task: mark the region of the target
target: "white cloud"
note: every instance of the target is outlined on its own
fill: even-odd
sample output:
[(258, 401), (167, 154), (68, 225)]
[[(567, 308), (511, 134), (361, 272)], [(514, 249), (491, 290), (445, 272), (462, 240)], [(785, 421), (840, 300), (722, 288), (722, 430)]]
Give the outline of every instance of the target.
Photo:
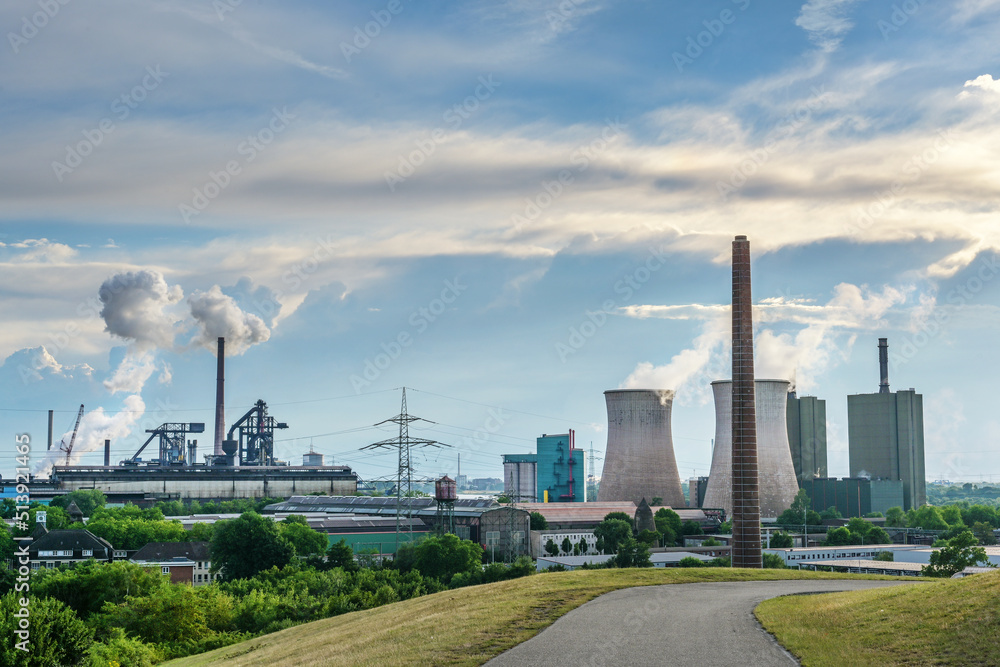
[(836, 50), (845, 34), (855, 25), (847, 16), (847, 11), (859, 0), (810, 0), (801, 7), (800, 14), (794, 23), (808, 32), (811, 40), (815, 42), (824, 52), (830, 52)]

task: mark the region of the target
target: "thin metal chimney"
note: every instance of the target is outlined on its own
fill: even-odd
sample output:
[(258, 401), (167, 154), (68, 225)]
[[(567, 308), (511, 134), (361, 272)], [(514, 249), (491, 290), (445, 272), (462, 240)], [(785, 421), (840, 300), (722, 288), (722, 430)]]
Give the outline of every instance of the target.
[(887, 338), (879, 338), (879, 344), (878, 342), (879, 352), (880, 377), (879, 394), (890, 394), (888, 375), (888, 347)]
[(53, 442), (53, 415), (54, 411), (50, 409), (48, 412), (48, 431), (47, 450), (51, 450)]
[(732, 276), (733, 290), (732, 313), (732, 456), (733, 539), (731, 562), (733, 568), (762, 568), (762, 554), (760, 534), (760, 509), (753, 342), (750, 247), (746, 236), (736, 236), (732, 246)]
[(105, 439), (104, 444), (104, 466), (106, 467), (110, 466), (111, 446), (111, 439)]
[(224, 337), (218, 337), (217, 364), (217, 384), (215, 426), (214, 455), (219, 456), (224, 456), (223, 443), (225, 433), (224, 412), (224, 392), (225, 352), (225, 341)]

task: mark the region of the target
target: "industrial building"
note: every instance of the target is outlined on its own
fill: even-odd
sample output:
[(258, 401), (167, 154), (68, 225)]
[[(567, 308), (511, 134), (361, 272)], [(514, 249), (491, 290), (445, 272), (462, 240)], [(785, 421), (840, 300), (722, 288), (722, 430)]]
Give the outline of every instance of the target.
[[(491, 499), (457, 499), (454, 503), (453, 516), (455, 534), (462, 539), (469, 539), (482, 545), (499, 559), (501, 555), (529, 555), (530, 513), (522, 509), (503, 506)], [(285, 501), (266, 506), (263, 510), (264, 514), (284, 513), (303, 514), (316, 513), (327, 514), (356, 515), (367, 517), (387, 517), (395, 520), (397, 513), (397, 499), (389, 497), (342, 496), (306, 496), (296, 495)], [(434, 498), (415, 497), (402, 499), (405, 504), (402, 510), (432, 529), (437, 529), (437, 522), (441, 520)]]
[(535, 500), (539, 502), (586, 502), (586, 457), (584, 451), (575, 447), (575, 432), (571, 429), (567, 434), (553, 435), (544, 434), (536, 440), (537, 463), (536, 470), (536, 493)]
[[(764, 517), (776, 517), (791, 506), (799, 487), (788, 442), (787, 415), (788, 380), (755, 380), (756, 441), (760, 515)], [(732, 381), (724, 380), (712, 382), (716, 411), (716, 436), (710, 473), (703, 503), (703, 507), (724, 509), (729, 517), (733, 510), (732, 469)]]
[(503, 455), (504, 479), (504, 495), (516, 502), (533, 501), (537, 498), (537, 454), (513, 454), (511, 455)]
[[(546, 520), (549, 530), (589, 530), (601, 522), (607, 514), (614, 512), (623, 512), (634, 519), (638, 505), (629, 501), (614, 502), (570, 503), (523, 503), (518, 505), (518, 509), (541, 514)], [(721, 512), (714, 512), (707, 510), (680, 507), (671, 509), (678, 514), (682, 521), (694, 521), (706, 531), (715, 532), (721, 521)], [(654, 513), (660, 506), (651, 507)]]
[(889, 391), (888, 372), (888, 339), (879, 338), (880, 385), (878, 393), (852, 395), (848, 396), (848, 420), (849, 462), (851, 476), (903, 481), (903, 510), (919, 507), (926, 503), (926, 492), (922, 395), (912, 389), (894, 392)]
[(815, 478), (806, 481), (802, 486), (810, 498), (811, 508), (819, 513), (834, 506), (844, 518), (863, 517), (873, 512), (879, 512), (884, 516), (890, 507), (902, 507), (904, 503), (904, 487), (902, 481), (894, 480), (859, 478)]
[(813, 396), (798, 397), (795, 391), (788, 394), (786, 418), (788, 437), (793, 466), (800, 489), (806, 481), (816, 477), (827, 477), (827, 456), (826, 401)]
[(679, 508), (686, 505), (682, 490), (674, 453), (671, 428), (672, 390), (629, 389), (605, 391), (608, 419), (608, 438), (604, 467), (598, 494), (599, 502), (628, 501), (638, 504), (643, 498), (650, 500), (659, 496), (667, 506)]
[(695, 508), (699, 508), (704, 506), (704, 499), (707, 488), (709, 477), (704, 476), (690, 478), (688, 482), (688, 507)]

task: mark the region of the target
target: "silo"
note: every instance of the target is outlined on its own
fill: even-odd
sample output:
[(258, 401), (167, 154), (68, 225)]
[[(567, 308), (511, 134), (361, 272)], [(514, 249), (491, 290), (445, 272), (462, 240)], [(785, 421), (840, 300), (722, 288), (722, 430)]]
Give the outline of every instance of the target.
[[(755, 380), (755, 393), (760, 511), (762, 517), (776, 517), (791, 505), (798, 490), (798, 485), (788, 443), (786, 413), (789, 382), (784, 380)], [(732, 381), (725, 380), (712, 382), (716, 409), (716, 436), (711, 468), (703, 508), (724, 508), (728, 517), (732, 515)]]
[(642, 499), (662, 498), (664, 504), (673, 507), (684, 507), (685, 503), (673, 449), (671, 430), (671, 411), (674, 392), (670, 390), (627, 389), (605, 391), (608, 416), (608, 440), (603, 473), (598, 494), (598, 502), (631, 501), (638, 505)]

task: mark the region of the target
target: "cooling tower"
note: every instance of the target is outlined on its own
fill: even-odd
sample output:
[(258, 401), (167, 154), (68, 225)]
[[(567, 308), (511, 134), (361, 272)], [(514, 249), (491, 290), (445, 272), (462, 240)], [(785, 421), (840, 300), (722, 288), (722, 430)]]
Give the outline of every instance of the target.
[[(755, 380), (755, 394), (760, 512), (761, 517), (776, 517), (790, 506), (798, 490), (798, 485), (788, 443), (786, 417), (787, 393), (790, 383), (784, 380)], [(732, 515), (732, 381), (727, 380), (712, 382), (716, 409), (716, 436), (711, 468), (703, 508), (724, 508), (728, 517)]]
[(619, 501), (632, 501), (638, 505), (644, 497), (649, 502), (655, 497), (662, 498), (664, 504), (673, 507), (684, 507), (685, 503), (673, 449), (671, 430), (671, 411), (674, 392), (670, 390), (611, 390), (605, 392), (608, 415), (608, 441), (603, 472), (598, 495), (598, 502)]

